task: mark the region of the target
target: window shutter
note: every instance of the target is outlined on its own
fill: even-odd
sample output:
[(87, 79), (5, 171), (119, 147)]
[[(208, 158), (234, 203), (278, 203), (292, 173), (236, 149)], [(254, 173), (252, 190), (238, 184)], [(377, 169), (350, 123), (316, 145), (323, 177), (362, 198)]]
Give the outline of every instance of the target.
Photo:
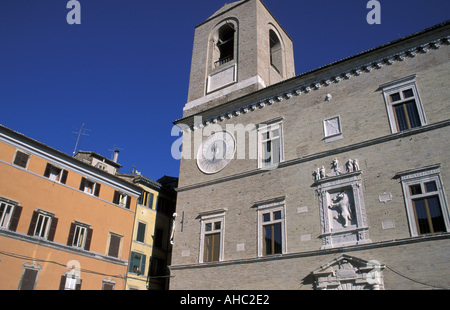
[(44, 174), (44, 176), (48, 178), (50, 175), (51, 170), (52, 166), (51, 164), (47, 163)]
[(88, 251), (90, 250), (91, 241), (93, 232), (93, 229), (88, 228), (87, 231), (86, 239), (85, 244), (85, 245), (84, 249)]
[(10, 222), (9, 229), (9, 230), (14, 231), (16, 231), (21, 214), (23, 207), (19, 206), (14, 206), (14, 209), (12, 217)]
[(119, 253), (120, 239), (120, 237), (113, 235), (111, 235), (110, 238), (110, 243), (109, 247), (108, 256), (117, 257), (118, 257)]
[(35, 283), (37, 276), (38, 271), (33, 269), (25, 269), (22, 279), (20, 290), (33, 290), (35, 285)]
[(32, 236), (34, 235), (34, 231), (36, 227), (37, 221), (39, 214), (37, 211), (34, 211), (32, 216), (28, 232), (27, 234), (30, 236)]
[(65, 290), (66, 275), (62, 275), (60, 281), (59, 291), (60, 290)]
[(84, 191), (85, 188), (85, 184), (86, 180), (84, 177), (82, 177), (80, 185), (79, 190)]
[(146, 257), (146, 255), (142, 255), (141, 260), (141, 264), (140, 269), (141, 275), (144, 275), (145, 271)]
[(120, 192), (116, 191), (114, 193), (113, 199), (113, 203), (118, 204), (119, 202), (119, 193)]
[(130, 255), (129, 264), (129, 268), (128, 272), (132, 272), (133, 270), (133, 264), (135, 253), (136, 252), (131, 252)]
[(82, 279), (77, 279), (77, 284), (76, 282), (75, 290), (81, 290)]
[(97, 183), (95, 185), (95, 190), (94, 194), (97, 198), (99, 195), (101, 184)]
[(127, 195), (126, 202), (126, 208), (129, 209), (130, 209), (131, 201), (131, 196)]
[(76, 224), (75, 223), (71, 223), (68, 237), (67, 244), (68, 246), (72, 246), (73, 244), (73, 240), (76, 227)]
[(152, 209), (153, 207), (154, 194), (153, 193), (149, 193), (148, 203), (148, 207)]
[(68, 172), (67, 170), (63, 170), (62, 173), (61, 180), (59, 181), (63, 184), (66, 184)]
[(51, 220), (51, 224), (50, 229), (49, 231), (47, 240), (52, 241), (54, 240), (54, 238), (58, 221), (58, 219), (54, 217)]

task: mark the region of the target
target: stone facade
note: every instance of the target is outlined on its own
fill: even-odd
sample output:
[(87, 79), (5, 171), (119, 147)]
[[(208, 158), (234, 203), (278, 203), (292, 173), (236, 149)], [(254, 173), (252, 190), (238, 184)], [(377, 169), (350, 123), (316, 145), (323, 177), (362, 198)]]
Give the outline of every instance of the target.
[[(450, 84), (448, 77), (450, 24), (448, 22), (295, 77), (280, 77), (281, 81), (242, 95), (241, 90), (229, 90), (231, 95), (193, 107), (187, 104), (182, 119), (175, 122), (184, 129), (177, 204), (177, 214), (171, 271), (171, 289), (421, 289), (450, 287), (449, 264), (449, 212), (445, 187), (450, 181), (449, 163), (446, 155), (450, 150), (446, 137), (450, 134), (448, 104)], [(198, 149), (202, 147), (207, 160), (213, 165), (220, 150), (219, 144), (208, 150), (202, 142), (211, 134), (222, 130), (233, 133), (235, 140), (234, 157), (216, 173), (205, 173), (198, 168)], [(254, 4), (267, 13), (258, 16), (272, 16), (259, 0), (249, 0), (229, 5), (214, 15), (205, 23), (217, 24), (224, 15), (239, 22), (240, 32), (250, 31), (257, 27), (269, 38), (269, 30), (260, 18), (257, 23), (241, 24), (241, 18), (252, 11)], [(434, 230), (428, 232), (416, 220), (415, 210), (425, 201), (440, 211)], [(412, 99), (417, 110), (408, 119), (409, 128), (391, 127), (402, 120), (398, 106), (409, 107)], [(203, 84), (191, 70), (190, 99), (196, 100), (191, 89)], [(196, 33), (193, 60), (197, 57), (195, 46), (205, 44), (199, 36), (208, 36), (205, 29), (201, 35)], [(263, 52), (252, 56), (255, 63), (264, 62)], [(243, 49), (255, 41), (242, 41), (237, 48)], [(288, 60), (293, 52), (290, 44), (283, 57)], [(264, 141), (270, 134), (270, 148)], [(199, 60), (191, 65), (204, 67)], [(258, 76), (259, 71), (252, 71), (249, 75)], [(210, 95), (203, 91), (203, 99)], [(269, 165), (265, 153), (270, 154)]]

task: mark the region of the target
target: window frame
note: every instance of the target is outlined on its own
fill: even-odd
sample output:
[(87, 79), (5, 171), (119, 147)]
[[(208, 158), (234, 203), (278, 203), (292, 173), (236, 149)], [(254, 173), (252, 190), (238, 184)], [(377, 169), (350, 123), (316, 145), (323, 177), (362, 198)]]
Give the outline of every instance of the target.
[[(423, 126), (427, 124), (426, 118), (423, 106), (419, 94), (416, 81), (416, 75), (412, 75), (407, 77), (406, 77), (381, 85), (380, 88), (382, 90), (386, 106), (390, 127), (392, 133), (396, 133), (417, 128)], [(414, 100), (420, 122), (419, 126), (413, 127), (401, 131), (394, 107), (401, 104), (405, 104)], [(403, 93), (408, 90), (413, 90), (413, 97), (404, 98)], [(392, 103), (391, 96), (399, 92), (401, 100), (397, 100)]]
[[(10, 225), (11, 222), (14, 216), (15, 209), (16, 205), (14, 204), (12, 204), (2, 200), (0, 200), (0, 229), (9, 229)], [(5, 209), (5, 211), (8, 206), (9, 208), (9, 212), (8, 214), (1, 210), (2, 205), (4, 205)]]
[(39, 211), (38, 214), (35, 227), (34, 226), (33, 236), (38, 238), (42, 238), (47, 240), (49, 235), (51, 224), (52, 226), (52, 220), (54, 216), (45, 212)]
[[(79, 190), (87, 194), (92, 196), (99, 197), (100, 187), (101, 189), (101, 184), (90, 179), (88, 179), (84, 177), (82, 177), (81, 180)], [(86, 190), (89, 188), (91, 188), (90, 184), (91, 186), (92, 184), (92, 189), (90, 190)]]
[[(278, 165), (284, 161), (283, 130), (283, 119), (274, 119), (276, 120), (269, 121), (258, 125), (258, 169), (269, 169), (278, 167)], [(264, 154), (263, 145), (266, 141), (271, 141), (271, 152), (270, 154), (271, 160), (270, 164), (265, 164), (265, 159), (263, 155)], [(273, 142), (277, 137), (279, 140), (279, 161), (275, 163), (273, 160)], [(279, 136), (274, 138), (272, 132), (276, 130), (280, 131), (279, 132)], [(270, 136), (267, 140), (262, 136), (266, 134), (270, 131)]]
[(47, 162), (46, 168), (44, 172), (44, 176), (48, 178), (49, 180), (63, 184), (65, 184), (67, 179), (68, 171), (62, 168), (52, 164), (48, 163)]
[[(201, 227), (200, 240), (200, 244), (199, 263), (210, 263), (223, 261), (224, 257), (224, 246), (225, 224), (225, 216), (226, 210), (216, 210), (218, 211), (206, 212), (200, 214)], [(214, 255), (211, 256), (211, 260), (206, 261), (206, 240), (208, 236), (217, 235), (215, 234), (219, 234), (219, 249), (218, 260), (214, 260)], [(211, 224), (211, 229), (210, 231), (206, 229), (206, 225)], [(216, 223), (220, 223), (220, 228), (216, 228)]]
[[(143, 254), (144, 253), (134, 251), (130, 251), (130, 258), (128, 270), (129, 273), (135, 274), (138, 276), (146, 276), (145, 270), (146, 268), (147, 262), (147, 255)], [(137, 255), (140, 256), (139, 260), (139, 264), (137, 272), (134, 270), (134, 266), (133, 262), (135, 258)]]
[[(256, 204), (257, 210), (258, 236), (258, 257), (266, 257), (275, 255), (279, 255), (287, 253), (287, 247), (286, 224), (286, 215), (285, 211), (286, 207), (286, 203), (284, 197), (280, 197), (269, 201), (261, 202)], [(265, 246), (264, 227), (267, 226), (276, 224), (281, 223), (281, 253), (265, 254)], [(272, 220), (274, 212), (281, 212), (281, 219)], [(264, 215), (269, 213), (271, 220), (266, 222), (264, 220)]]
[[(36, 262), (28, 262), (23, 265), (23, 269), (21, 277), (18, 288), (18, 290), (34, 290), (36, 287), (39, 277), (40, 272), (42, 268), (43, 267), (39, 264), (34, 263)], [(33, 283), (29, 282), (31, 284), (25, 283), (26, 275), (27, 277), (27, 272), (33, 272), (34, 274), (34, 278)], [(23, 287), (24, 283), (32, 287), (29, 289)]]
[[(445, 224), (446, 232), (450, 232), (450, 211), (447, 203), (443, 186), (440, 174), (440, 164), (401, 172), (396, 175), (400, 176), (402, 185), (404, 199), (407, 213), (411, 236), (416, 237), (424, 235), (434, 234), (432, 233), (421, 234), (419, 230), (414, 203), (413, 200), (421, 198), (439, 197), (440, 209)], [(437, 190), (432, 192), (424, 193), (424, 183), (435, 182)], [(412, 194), (409, 187), (420, 184), (422, 190), (422, 194)], [(436, 232), (435, 234), (442, 232)]]
[(116, 190), (115, 189), (112, 202), (120, 207), (130, 209), (131, 201), (131, 196), (123, 192)]
[[(31, 154), (27, 152), (17, 149), (16, 150), (13, 159), (12, 163), (16, 166), (21, 168), (26, 169), (28, 168), (28, 165), (30, 161)], [(26, 156), (26, 161), (24, 166), (22, 166), (23, 159), (20, 159), (20, 162), (16, 162), (16, 160), (19, 160), (17, 156), (18, 156), (19, 153), (25, 156)]]
[[(119, 258), (121, 255), (123, 243), (123, 236), (116, 233), (110, 232), (109, 231), (109, 236), (107, 246), (107, 253), (106, 255), (110, 257), (114, 257)], [(115, 253), (115, 251), (113, 252), (111, 247), (112, 243), (111, 242), (113, 237), (118, 239), (119, 245), (118, 243), (117, 250), (117, 256), (113, 255), (111, 255)]]
[[(143, 243), (145, 243), (146, 240), (147, 224), (146, 222), (138, 221), (136, 231), (135, 241)], [(140, 232), (140, 227), (143, 227), (143, 232), (141, 233), (142, 237), (143, 240), (139, 240)]]

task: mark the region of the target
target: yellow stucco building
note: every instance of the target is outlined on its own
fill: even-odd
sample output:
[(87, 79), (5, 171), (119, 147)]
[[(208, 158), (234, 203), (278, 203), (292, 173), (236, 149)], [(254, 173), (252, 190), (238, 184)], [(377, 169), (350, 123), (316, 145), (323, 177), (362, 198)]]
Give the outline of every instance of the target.
[(142, 175), (126, 174), (118, 174), (118, 176), (127, 180), (137, 185), (142, 188), (142, 193), (138, 200), (134, 224), (131, 246), (126, 289), (131, 290), (155, 290), (168, 289), (170, 277), (167, 267), (171, 260), (170, 254), (171, 248), (171, 228), (173, 224), (173, 216), (175, 208), (176, 193), (173, 188), (177, 185), (177, 178), (169, 177), (165, 176), (157, 181), (152, 180)]

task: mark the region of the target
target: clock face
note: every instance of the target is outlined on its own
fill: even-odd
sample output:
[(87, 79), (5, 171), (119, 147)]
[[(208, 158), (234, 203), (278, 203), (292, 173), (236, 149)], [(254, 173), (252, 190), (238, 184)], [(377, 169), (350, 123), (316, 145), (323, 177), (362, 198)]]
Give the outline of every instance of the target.
[(200, 170), (205, 173), (210, 174), (215, 173), (221, 170), (230, 162), (234, 155), (236, 146), (234, 136), (230, 133), (226, 131), (222, 131), (214, 133), (205, 140), (200, 147), (197, 154), (197, 164)]

